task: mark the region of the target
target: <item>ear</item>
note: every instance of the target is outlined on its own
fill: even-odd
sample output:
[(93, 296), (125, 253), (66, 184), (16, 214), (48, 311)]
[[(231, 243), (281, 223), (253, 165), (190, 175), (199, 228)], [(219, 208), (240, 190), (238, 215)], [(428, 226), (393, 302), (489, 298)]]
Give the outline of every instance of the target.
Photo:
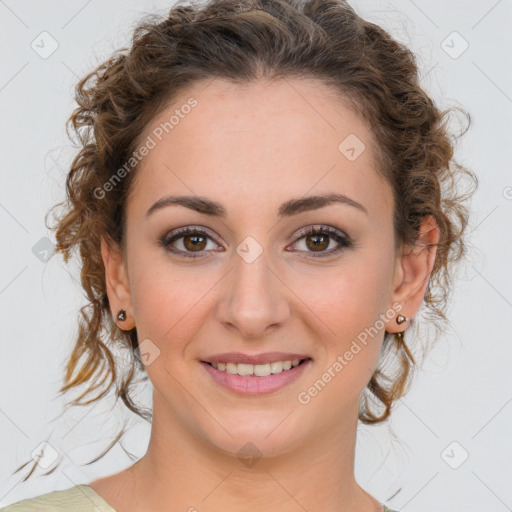
[[(400, 258), (397, 259), (393, 284), (392, 304), (399, 302), (403, 307), (399, 314), (411, 319), (418, 311), (423, 301), (435, 260), (440, 233), (439, 228), (434, 216), (428, 215), (423, 217), (419, 229), (419, 240), (414, 246), (406, 246)], [(402, 325), (398, 324), (395, 317), (389, 321), (386, 330), (390, 333), (401, 332), (407, 327), (408, 322)]]
[[(133, 313), (128, 276), (122, 254), (118, 244), (108, 241), (103, 235), (101, 238), (101, 252), (105, 270), (105, 276), (108, 299), (115, 321), (122, 330), (129, 330), (135, 328), (135, 321)], [(122, 309), (126, 311), (126, 320), (121, 321), (117, 319), (117, 312)]]

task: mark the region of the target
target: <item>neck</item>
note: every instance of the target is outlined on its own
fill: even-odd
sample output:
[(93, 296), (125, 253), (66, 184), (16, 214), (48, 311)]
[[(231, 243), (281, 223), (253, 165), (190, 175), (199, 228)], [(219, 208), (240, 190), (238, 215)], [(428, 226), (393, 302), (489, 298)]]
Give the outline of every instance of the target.
[(148, 451), (137, 463), (127, 470), (130, 474), (125, 492), (130, 495), (125, 498), (131, 505), (126, 510), (181, 511), (186, 510), (215, 511), (222, 510), (226, 512), (250, 508), (251, 512), (261, 512), (276, 508), (282, 512), (295, 512), (300, 509), (333, 512), (356, 510), (363, 512), (382, 512), (382, 505), (359, 486), (354, 478), (354, 460), (357, 423), (357, 403), (348, 421), (346, 417), (305, 442), (298, 448), (292, 447), (288, 453), (267, 457), (250, 457), (251, 445), (245, 445), (246, 456), (234, 455), (220, 449), (190, 429), (184, 429), (155, 397), (151, 435)]

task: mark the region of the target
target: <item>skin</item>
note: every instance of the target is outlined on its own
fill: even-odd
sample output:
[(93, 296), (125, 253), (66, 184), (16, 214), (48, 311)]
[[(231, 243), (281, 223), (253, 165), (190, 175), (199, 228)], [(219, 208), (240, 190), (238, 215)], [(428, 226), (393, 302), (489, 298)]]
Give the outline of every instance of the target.
[[(245, 87), (221, 80), (193, 85), (155, 118), (142, 136), (141, 141), (193, 95), (199, 103), (142, 161), (127, 206), (126, 252), (103, 238), (102, 247), (108, 295), (113, 313), (125, 308), (128, 319), (117, 324), (124, 330), (137, 326), (139, 340), (149, 339), (161, 354), (145, 368), (154, 387), (153, 420), (148, 451), (137, 463), (120, 473), (89, 483), (92, 488), (120, 512), (146, 510), (254, 511), (382, 511), (382, 505), (358, 485), (353, 474), (359, 400), (377, 365), (384, 332), (404, 331), (410, 322), (398, 325), (393, 315), (359, 353), (305, 406), (296, 399), (299, 392), (308, 389), (351, 345), (358, 335), (399, 302), (403, 316), (413, 317), (421, 305), (435, 258), (435, 247), (404, 248), (395, 253), (392, 222), (393, 200), (390, 188), (377, 173), (371, 133), (359, 117), (334, 97), (333, 91), (312, 79), (287, 79), (274, 82), (257, 81)], [(308, 353), (314, 361), (294, 383), (268, 395), (240, 396), (217, 386), (199, 362), (204, 356), (230, 351), (253, 353), (276, 351)], [(213, 237), (201, 246), (204, 256), (194, 259), (171, 254), (157, 242), (168, 233), (183, 226), (201, 226)], [(326, 224), (346, 233), (355, 244), (332, 256), (315, 258), (313, 244), (295, 235), (302, 227)], [(349, 205), (335, 204), (279, 219), (276, 211), (282, 203), (293, 198), (334, 192), (344, 194), (366, 207), (367, 214)], [(228, 215), (222, 220), (181, 206), (166, 206), (146, 218), (146, 212), (159, 198), (172, 194), (205, 196), (224, 205)], [(364, 142), (366, 149), (352, 162), (337, 147), (351, 132)], [(249, 264), (235, 250), (248, 235), (256, 239), (264, 252)], [(440, 232), (433, 217), (425, 217), (420, 229), (421, 244), (436, 244)], [(262, 457), (249, 468), (236, 455), (248, 441), (257, 447)], [(177, 249), (192, 251), (183, 238), (172, 244)], [(320, 251), (328, 252), (339, 245), (333, 238)]]

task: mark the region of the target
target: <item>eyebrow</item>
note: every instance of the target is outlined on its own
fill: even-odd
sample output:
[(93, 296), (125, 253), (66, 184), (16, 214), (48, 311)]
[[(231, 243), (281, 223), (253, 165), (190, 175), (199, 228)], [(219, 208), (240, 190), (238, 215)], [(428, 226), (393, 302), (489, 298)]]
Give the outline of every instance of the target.
[[(364, 206), (343, 194), (334, 193), (332, 194), (309, 196), (301, 198), (292, 199), (282, 204), (278, 210), (278, 216), (279, 218), (292, 216), (307, 211), (315, 210), (333, 204), (344, 204), (355, 208), (363, 212), (368, 216), (368, 212)], [(223, 218), (227, 217), (227, 210), (219, 203), (202, 196), (167, 196), (160, 199), (151, 206), (146, 213), (146, 218), (156, 211), (165, 207), (173, 205), (179, 205), (207, 215)]]

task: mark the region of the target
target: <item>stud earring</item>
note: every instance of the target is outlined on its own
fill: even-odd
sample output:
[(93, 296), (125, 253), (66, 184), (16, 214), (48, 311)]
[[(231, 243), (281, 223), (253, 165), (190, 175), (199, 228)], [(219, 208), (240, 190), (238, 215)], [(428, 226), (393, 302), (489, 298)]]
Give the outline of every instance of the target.
[(126, 311), (122, 309), (118, 312), (117, 316), (117, 320), (122, 321), (126, 320)]
[(408, 318), (404, 316), (400, 315), (398, 315), (396, 319), (397, 324), (401, 324), (406, 321), (408, 320)]

